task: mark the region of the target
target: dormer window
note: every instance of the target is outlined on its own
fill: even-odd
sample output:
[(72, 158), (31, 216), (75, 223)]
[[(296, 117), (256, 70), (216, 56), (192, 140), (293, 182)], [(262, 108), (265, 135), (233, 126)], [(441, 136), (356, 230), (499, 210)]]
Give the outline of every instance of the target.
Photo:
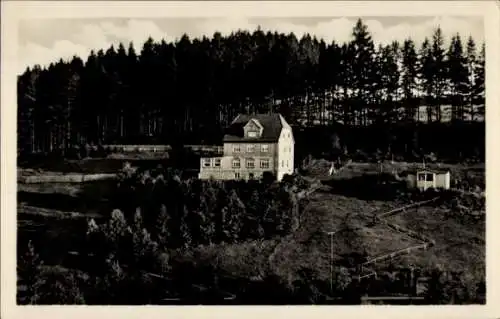
[(244, 134), (246, 138), (258, 138), (262, 136), (263, 131), (263, 127), (260, 122), (256, 119), (252, 119), (245, 125), (244, 130)]

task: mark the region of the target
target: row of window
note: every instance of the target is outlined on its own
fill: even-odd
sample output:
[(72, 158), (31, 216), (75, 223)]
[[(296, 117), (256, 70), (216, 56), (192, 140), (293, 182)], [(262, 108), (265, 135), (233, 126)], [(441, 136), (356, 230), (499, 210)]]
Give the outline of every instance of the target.
[[(257, 145), (249, 144), (247, 145), (246, 146), (246, 152), (255, 152), (257, 147)], [(261, 144), (260, 147), (260, 152), (265, 153), (269, 151), (269, 145), (265, 144)], [(241, 147), (240, 145), (234, 145), (233, 148), (233, 153), (238, 153), (242, 152)]]
[[(269, 159), (260, 159), (260, 168), (264, 169), (268, 169), (270, 167), (270, 163)], [(251, 159), (246, 159), (245, 162), (245, 167), (248, 169), (254, 169), (255, 167), (255, 160)], [(241, 160), (239, 159), (233, 159), (232, 164), (232, 168), (241, 168)]]
[[(211, 167), (211, 160), (210, 158), (207, 158), (203, 159), (203, 167)], [(219, 158), (215, 158), (214, 160), (213, 158), (214, 167), (220, 167), (221, 165), (221, 159)]]

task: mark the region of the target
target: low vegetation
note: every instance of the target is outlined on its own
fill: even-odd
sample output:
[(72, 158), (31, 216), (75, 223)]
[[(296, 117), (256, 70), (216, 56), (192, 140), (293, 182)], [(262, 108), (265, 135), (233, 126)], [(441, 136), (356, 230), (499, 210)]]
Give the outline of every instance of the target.
[[(40, 304), (53, 302), (97, 304), (228, 303), (232, 300), (239, 304), (294, 303), (332, 303), (331, 297), (340, 296), (339, 303), (359, 303), (362, 295), (413, 294), (415, 287), (404, 275), (413, 268), (426, 283), (423, 294), (426, 303), (479, 303), (484, 290), (484, 197), (472, 193), (442, 192), (438, 194), (442, 199), (431, 206), (424, 206), (387, 218), (391, 222), (434, 239), (437, 245), (428, 250), (417, 250), (408, 255), (373, 264), (359, 273), (359, 264), (372, 258), (417, 245), (419, 241), (382, 224), (373, 224), (373, 216), (406, 204), (433, 197), (435, 193), (396, 196), (392, 198), (364, 198), (338, 192), (347, 187), (323, 186), (310, 196), (299, 199), (306, 191), (317, 188), (310, 178), (289, 175), (279, 184), (264, 181), (234, 182), (203, 181), (179, 178), (180, 172), (159, 167), (148, 172), (127, 167), (120, 172), (118, 185), (108, 189), (109, 204), (115, 209), (109, 217), (90, 219), (88, 225), (80, 218), (74, 227), (63, 226), (68, 232), (50, 232), (54, 236), (33, 242), (53, 245), (64, 236), (67, 243), (49, 251), (37, 245), (47, 265), (42, 266), (35, 260), (36, 267), (27, 266), (31, 274), (20, 269), (19, 302)], [(52, 211), (23, 206), (24, 210), (35, 223), (47, 224)], [(36, 291), (27, 291), (24, 276), (35, 282)], [(37, 238), (24, 235), (19, 248), (21, 254), (26, 251), (27, 238)], [(332, 180), (344, 183), (350, 179), (334, 177), (324, 181), (326, 185)], [(358, 280), (358, 276), (375, 272), (377, 276)], [(59, 214), (60, 223), (69, 221), (68, 214)], [(208, 212), (212, 218), (203, 218), (202, 210)], [(376, 172), (366, 171), (364, 173), (383, 176)], [(337, 232), (331, 239), (326, 232)], [(34, 254), (31, 243), (27, 254)], [(34, 227), (36, 234), (42, 229)]]

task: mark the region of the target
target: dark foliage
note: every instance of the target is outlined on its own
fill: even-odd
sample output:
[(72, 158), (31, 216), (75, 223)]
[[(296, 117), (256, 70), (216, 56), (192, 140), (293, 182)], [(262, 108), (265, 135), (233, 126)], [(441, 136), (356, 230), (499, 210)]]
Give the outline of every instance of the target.
[[(359, 19), (353, 30), (353, 39), (347, 43), (326, 43), (308, 35), (298, 38), (293, 34), (266, 33), (259, 29), (252, 32), (239, 31), (227, 36), (215, 33), (212, 38), (191, 39), (185, 35), (175, 43), (157, 42), (149, 38), (137, 54), (132, 42), (127, 49), (122, 45), (92, 52), (85, 62), (78, 56), (69, 61), (57, 61), (45, 68), (34, 66), (18, 77), (18, 103), (19, 155), (41, 152), (45, 156), (78, 158), (105, 155), (102, 144), (123, 143), (134, 144), (159, 143), (175, 145), (188, 144), (215, 144), (220, 142), (224, 128), (238, 113), (281, 112), (300, 136), (301, 128), (307, 128), (302, 140), (310, 140), (308, 136), (315, 135), (315, 141), (321, 141), (310, 128), (316, 126), (337, 130), (336, 122), (344, 124), (341, 140), (350, 152), (378, 148), (384, 152), (406, 154), (441, 151), (452, 156), (464, 156), (484, 154), (484, 125), (464, 124), (481, 119), (484, 114), (484, 46), (477, 52), (474, 40), (468, 39), (465, 50), (459, 35), (454, 36), (450, 48), (443, 48), (443, 37), (440, 28), (419, 49), (410, 38), (405, 42), (376, 47), (365, 24)], [(452, 105), (451, 124), (444, 125), (445, 120), (444, 105)], [(436, 123), (431, 128), (420, 128), (419, 122)], [(404, 123), (402, 129), (395, 123)], [(324, 139), (330, 141), (330, 134)]]
[(134, 215), (140, 213), (144, 227), (151, 231), (154, 238), (166, 243), (169, 248), (187, 247), (221, 242), (232, 243), (247, 240), (269, 238), (279, 235), (285, 235), (298, 225), (299, 208), (296, 193), (301, 188), (295, 188), (293, 179), (278, 185), (272, 184), (265, 180), (259, 181), (203, 181), (196, 179), (181, 180), (174, 170), (158, 168), (150, 173), (150, 171), (129, 173), (124, 170), (116, 192), (112, 200), (116, 207), (122, 211), (128, 220), (133, 220)]

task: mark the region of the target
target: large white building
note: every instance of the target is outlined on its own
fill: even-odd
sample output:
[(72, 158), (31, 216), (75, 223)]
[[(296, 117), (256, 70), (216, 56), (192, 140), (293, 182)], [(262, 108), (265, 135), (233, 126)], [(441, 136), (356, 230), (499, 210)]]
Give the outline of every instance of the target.
[(294, 139), (292, 128), (280, 114), (237, 115), (229, 127), (223, 141), (223, 156), (219, 157), (201, 158), (199, 179), (219, 179), (223, 180), (236, 179), (260, 179), (266, 171), (273, 174), (277, 180), (281, 180), (285, 174), (292, 174), (294, 170)]

